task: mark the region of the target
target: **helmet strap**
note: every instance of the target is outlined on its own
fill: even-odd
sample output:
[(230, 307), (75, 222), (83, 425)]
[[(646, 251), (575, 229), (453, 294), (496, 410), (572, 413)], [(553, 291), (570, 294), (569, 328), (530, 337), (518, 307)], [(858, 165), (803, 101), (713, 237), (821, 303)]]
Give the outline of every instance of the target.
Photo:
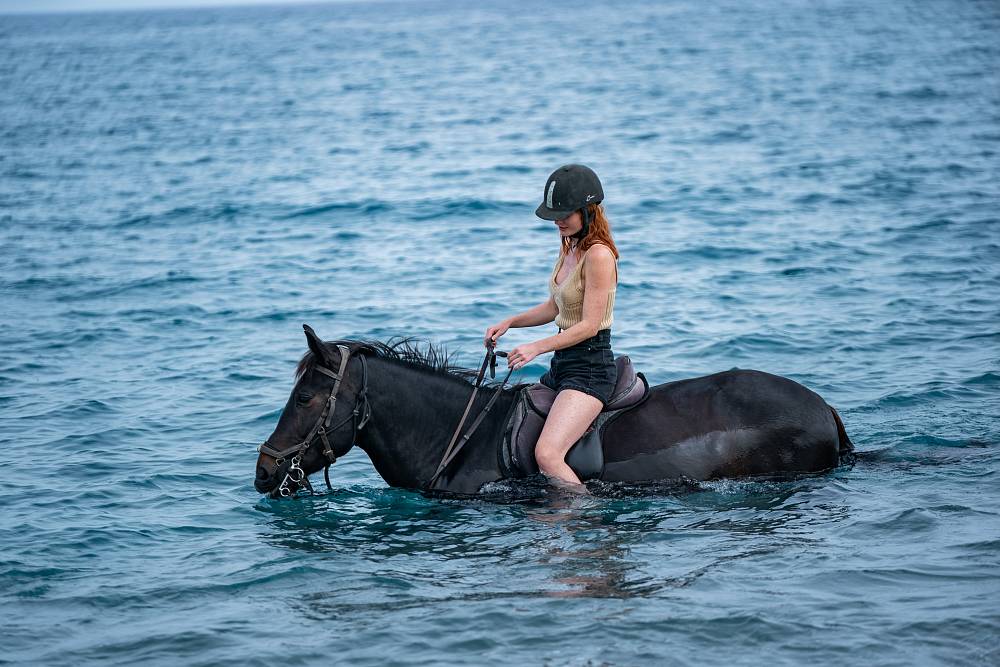
[(586, 237), (589, 230), (589, 226), (590, 222), (589, 217), (589, 208), (585, 205), (581, 210), (583, 220), (582, 229), (571, 237), (582, 241)]

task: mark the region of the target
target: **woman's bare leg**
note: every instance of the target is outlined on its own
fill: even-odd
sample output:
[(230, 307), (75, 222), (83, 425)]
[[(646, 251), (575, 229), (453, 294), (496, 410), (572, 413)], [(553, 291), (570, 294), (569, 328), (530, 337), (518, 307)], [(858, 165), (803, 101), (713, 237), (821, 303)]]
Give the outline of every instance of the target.
[(581, 481), (573, 471), (565, 462), (566, 455), (571, 447), (584, 433), (603, 408), (603, 404), (599, 399), (580, 391), (565, 388), (557, 394), (535, 448), (535, 456), (540, 469), (546, 476), (574, 485), (582, 485)]

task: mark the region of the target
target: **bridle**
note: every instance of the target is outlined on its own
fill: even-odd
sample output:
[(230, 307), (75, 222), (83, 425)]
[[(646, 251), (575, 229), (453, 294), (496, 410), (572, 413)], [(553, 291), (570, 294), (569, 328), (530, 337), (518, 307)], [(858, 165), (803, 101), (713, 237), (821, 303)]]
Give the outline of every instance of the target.
[(341, 362), (337, 372), (317, 364), (315, 370), (334, 379), (334, 386), (319, 418), (302, 441), (291, 447), (280, 451), (272, 448), (268, 439), (257, 448), (258, 452), (272, 456), (279, 468), (289, 459), (289, 464), (282, 481), (278, 488), (278, 494), (282, 497), (288, 497), (292, 495), (289, 483), (295, 483), (313, 492), (313, 488), (301, 464), (304, 456), (317, 441), (321, 441), (324, 448), (322, 452), (327, 461), (324, 467), (324, 476), (327, 487), (332, 490), (329, 475), (329, 468), (338, 458), (334, 452), (328, 436), (348, 422), (352, 421), (352, 436), (350, 442), (353, 445), (359, 433), (368, 422), (371, 416), (371, 407), (368, 398), (368, 379), (366, 358), (363, 353), (358, 355), (362, 368), (362, 384), (353, 411), (335, 425), (331, 426), (341, 383), (345, 376), (351, 353), (350, 349), (343, 345), (337, 345), (341, 354)]
[[(353, 410), (349, 415), (332, 426), (339, 389), (344, 378), (351, 355), (350, 349), (343, 345), (337, 344), (341, 354), (340, 366), (337, 372), (317, 364), (315, 370), (334, 379), (334, 386), (320, 416), (303, 440), (289, 448), (280, 451), (270, 446), (269, 439), (257, 447), (258, 452), (273, 457), (279, 470), (287, 461), (289, 465), (277, 490), (279, 497), (291, 497), (290, 482), (314, 492), (301, 463), (305, 455), (318, 440), (324, 444), (322, 452), (327, 461), (324, 467), (324, 478), (328, 489), (332, 490), (328, 469), (338, 458), (332, 447), (328, 436), (348, 422), (352, 423), (351, 445), (371, 418), (371, 407), (368, 396), (368, 383), (367, 362), (364, 352), (357, 355), (362, 367), (362, 384)], [(492, 397), (460, 439), (459, 435), (469, 415), (473, 403), (482, 385), (488, 367), (491, 377), (495, 379), (496, 357), (507, 357), (507, 352), (496, 351), (493, 344), (488, 344), (486, 354), (478, 373), (472, 394), (456, 429), (433, 476), (424, 487), (424, 491), (431, 491), (442, 474), (468, 442), (492, 408), (515, 369), (510, 369)]]

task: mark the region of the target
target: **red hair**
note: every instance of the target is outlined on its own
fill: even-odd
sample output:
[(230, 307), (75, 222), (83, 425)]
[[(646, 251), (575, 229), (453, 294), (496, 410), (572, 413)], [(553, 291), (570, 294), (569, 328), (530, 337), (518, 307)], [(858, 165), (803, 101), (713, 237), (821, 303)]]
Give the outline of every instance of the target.
[[(575, 244), (581, 255), (596, 243), (606, 245), (612, 252), (617, 260), (620, 256), (611, 234), (610, 224), (605, 215), (603, 204), (587, 204), (590, 223), (587, 235)], [(572, 246), (573, 240), (565, 236), (562, 240), (562, 249), (564, 254), (568, 254)], [(584, 211), (580, 209), (581, 219)]]

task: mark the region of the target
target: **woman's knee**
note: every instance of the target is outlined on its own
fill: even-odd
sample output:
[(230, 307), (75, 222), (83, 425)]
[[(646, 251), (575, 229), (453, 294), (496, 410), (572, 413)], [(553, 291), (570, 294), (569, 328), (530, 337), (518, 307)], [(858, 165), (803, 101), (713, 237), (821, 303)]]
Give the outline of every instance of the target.
[(544, 469), (550, 469), (563, 463), (565, 459), (565, 453), (554, 443), (550, 443), (543, 441), (539, 441), (535, 449), (535, 456), (537, 464)]

